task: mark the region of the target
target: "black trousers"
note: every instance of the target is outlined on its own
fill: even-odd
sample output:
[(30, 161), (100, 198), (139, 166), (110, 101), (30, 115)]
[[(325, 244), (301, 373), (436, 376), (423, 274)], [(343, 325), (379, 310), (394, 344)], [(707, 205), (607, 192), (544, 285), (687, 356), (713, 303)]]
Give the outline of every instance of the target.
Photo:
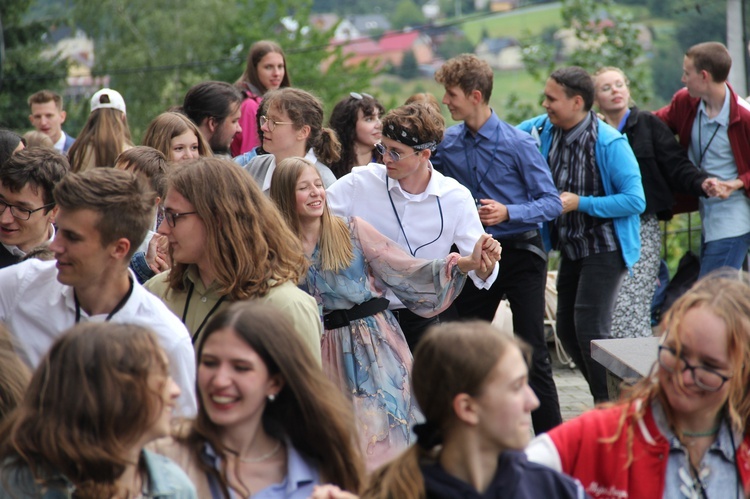
[[(418, 343), (429, 327), (444, 322), (451, 320), (455, 320), (458, 318), (453, 304), (449, 308), (437, 316), (425, 318), (418, 315), (405, 308), (403, 309), (392, 310), (401, 327), (408, 345), (413, 354)], [(466, 286), (473, 286), (473, 282), (467, 281)]]
[[(539, 434), (556, 426), (562, 422), (557, 390), (553, 379), (551, 361), (544, 334), (545, 293), (547, 274), (547, 261), (531, 251), (504, 246), (497, 279), (489, 290), (480, 290), (470, 283), (466, 284), (461, 294), (454, 303), (460, 319), (476, 318), (492, 321), (500, 300), (504, 297), (508, 298), (513, 317), (513, 326), (516, 336), (531, 346), (533, 350), (529, 376), (529, 383), (540, 402), (540, 407), (531, 414), (535, 433)], [(542, 238), (538, 237), (527, 242), (540, 246)]]

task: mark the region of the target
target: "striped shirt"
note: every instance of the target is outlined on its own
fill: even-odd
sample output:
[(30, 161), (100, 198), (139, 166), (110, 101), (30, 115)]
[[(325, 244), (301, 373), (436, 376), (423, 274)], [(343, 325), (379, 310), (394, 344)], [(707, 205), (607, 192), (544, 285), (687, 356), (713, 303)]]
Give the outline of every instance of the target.
[[(552, 142), (548, 159), (554, 181), (560, 193), (569, 192), (582, 196), (606, 196), (599, 170), (596, 162), (595, 149), (598, 133), (596, 116), (591, 110), (582, 121), (568, 131), (555, 127), (552, 132)], [(561, 250), (565, 257), (572, 260), (577, 260), (593, 254), (616, 251), (618, 247), (612, 218), (597, 218), (579, 211), (572, 211), (562, 215), (552, 222), (552, 234), (556, 247)]]

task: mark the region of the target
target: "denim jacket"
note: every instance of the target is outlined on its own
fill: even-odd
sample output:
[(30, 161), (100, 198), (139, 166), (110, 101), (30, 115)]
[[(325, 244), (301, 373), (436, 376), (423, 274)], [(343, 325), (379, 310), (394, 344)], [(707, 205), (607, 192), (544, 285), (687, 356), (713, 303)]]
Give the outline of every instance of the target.
[[(75, 491), (75, 486), (64, 475), (60, 474), (45, 479), (45, 485), (38, 483), (27, 466), (17, 468), (9, 467), (5, 464), (0, 471), (0, 499), (24, 499), (28, 498), (55, 499), (71, 499)], [(142, 455), (148, 474), (148, 491), (143, 497), (165, 499), (197, 499), (195, 488), (183, 471), (174, 462), (163, 456), (144, 450)]]

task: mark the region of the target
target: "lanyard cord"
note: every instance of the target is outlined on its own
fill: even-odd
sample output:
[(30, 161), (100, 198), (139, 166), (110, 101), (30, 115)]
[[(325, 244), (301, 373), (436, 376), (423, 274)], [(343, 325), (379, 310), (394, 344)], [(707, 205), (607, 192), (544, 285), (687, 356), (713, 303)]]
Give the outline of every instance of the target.
[[(109, 314), (105, 317), (105, 322), (109, 322), (115, 314), (121, 310), (125, 305), (132, 294), (134, 288), (134, 284), (133, 280), (129, 275), (129, 287), (128, 291)], [(75, 323), (78, 324), (80, 320), (81, 316), (81, 307), (74, 289), (75, 317)]]
[[(486, 177), (489, 173), (494, 165), (499, 147), (500, 125), (499, 123), (496, 128), (495, 138), (492, 142), (494, 148), (491, 160), (481, 178), (476, 179), (476, 175), (472, 172), (471, 161), (469, 160), (468, 149), (466, 146), (466, 135), (464, 135), (464, 149), (466, 165), (469, 170), (469, 174), (473, 184), (473, 191), (472, 193), (475, 197), (475, 201), (478, 205), (480, 197), (479, 189)], [(474, 155), (476, 155), (476, 148), (472, 147), (474, 151)], [(475, 165), (474, 169), (478, 168)]]
[(403, 235), (410, 253), (414, 257), (416, 257), (416, 252), (422, 248), (438, 241), (442, 235), (444, 228), (444, 220), (442, 208), (439, 196), (435, 196), (436, 198), (440, 216), (440, 231), (437, 237), (431, 241), (420, 246), (413, 250), (412, 249), (398, 214), (388, 186), (388, 178), (386, 175), (386, 189), (395, 217)]
[[(195, 332), (192, 336), (192, 342), (195, 343), (200, 333), (206, 324), (207, 321), (223, 302), (226, 298), (226, 295), (220, 297), (214, 305), (209, 311), (204, 318)], [(186, 318), (188, 311), (191, 299), (194, 289), (194, 283), (191, 281), (188, 291), (182, 316), (182, 320), (183, 324), (186, 324)]]
[(701, 152), (702, 140), (702, 117), (699, 117), (699, 133), (698, 150), (700, 154), (697, 167), (702, 168), (702, 161), (717, 133), (721, 125), (718, 123), (705, 148)]

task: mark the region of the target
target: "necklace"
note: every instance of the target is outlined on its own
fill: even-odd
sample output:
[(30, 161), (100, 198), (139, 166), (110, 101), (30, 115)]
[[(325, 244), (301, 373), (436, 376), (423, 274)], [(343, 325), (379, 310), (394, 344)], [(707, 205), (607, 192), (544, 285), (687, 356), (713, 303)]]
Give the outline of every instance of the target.
[(276, 454), (280, 450), (281, 446), (281, 442), (277, 440), (276, 446), (271, 450), (265, 454), (256, 458), (243, 458), (238, 455), (237, 459), (243, 463), (250, 464), (262, 462), (270, 458)]
[(690, 437), (704, 437), (715, 436), (718, 432), (720, 428), (720, 425), (716, 425), (716, 426), (708, 430), (700, 432), (694, 432), (684, 431), (682, 432), (683, 436)]

